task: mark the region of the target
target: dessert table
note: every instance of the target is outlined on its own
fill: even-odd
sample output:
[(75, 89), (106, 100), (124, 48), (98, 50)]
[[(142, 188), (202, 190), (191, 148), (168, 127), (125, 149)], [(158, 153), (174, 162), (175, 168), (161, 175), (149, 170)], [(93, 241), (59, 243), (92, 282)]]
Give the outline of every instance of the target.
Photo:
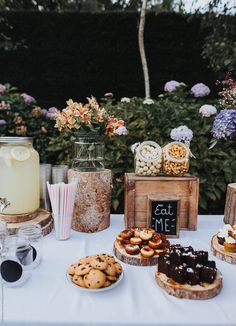
[[(35, 326), (50, 325), (65, 326), (110, 325), (115, 326), (132, 325), (147, 326), (151, 325), (168, 326), (236, 326), (236, 301), (236, 267), (213, 257), (216, 261), (217, 266), (223, 274), (223, 288), (220, 294), (216, 297), (208, 300), (198, 301), (183, 299), (178, 299), (167, 294), (156, 284), (154, 276), (156, 267), (139, 267), (122, 264), (124, 269), (124, 278), (118, 286), (108, 291), (97, 293), (82, 292), (79, 288), (69, 282), (66, 277), (66, 270), (69, 265), (84, 256), (101, 252), (112, 253), (113, 243), (117, 234), (124, 228), (123, 215), (112, 215), (111, 220), (111, 226), (107, 229), (98, 233), (89, 234), (72, 231), (70, 240), (64, 241), (56, 241), (53, 232), (44, 238), (43, 243), (44, 249), (42, 262), (38, 268), (34, 270), (31, 279), (23, 286), (19, 288), (3, 288), (0, 316), (3, 325), (11, 326), (15, 325), (19, 326), (28, 325)], [(199, 216), (197, 231), (181, 231), (179, 239), (171, 239), (171, 243), (180, 243), (184, 245), (191, 245), (196, 249), (210, 250), (211, 237), (223, 224), (223, 216)]]

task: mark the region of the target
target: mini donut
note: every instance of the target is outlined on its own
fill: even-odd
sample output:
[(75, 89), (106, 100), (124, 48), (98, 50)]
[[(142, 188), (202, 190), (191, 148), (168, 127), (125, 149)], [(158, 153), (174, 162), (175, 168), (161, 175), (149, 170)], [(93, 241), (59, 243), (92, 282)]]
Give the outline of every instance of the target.
[(130, 240), (128, 239), (123, 239), (119, 242), (123, 245), (125, 245), (130, 244)]
[(155, 253), (153, 249), (148, 246), (143, 246), (145, 247), (142, 247), (141, 251), (141, 255), (145, 258), (149, 258), (153, 256)]
[(135, 229), (134, 230), (134, 237), (139, 237), (139, 235), (142, 229), (141, 228), (137, 228)]
[(169, 252), (169, 248), (164, 248), (166, 249), (155, 249), (155, 253), (158, 255), (161, 255), (159, 254), (164, 253)]
[(140, 245), (142, 243), (142, 239), (138, 237), (134, 237), (130, 238), (130, 243), (134, 245)]
[(116, 238), (117, 243), (118, 242), (121, 242), (123, 239), (119, 234)]
[(160, 233), (154, 232), (151, 239), (152, 242), (156, 242), (160, 240), (161, 239), (162, 241), (162, 235)]
[(148, 242), (148, 246), (153, 249), (156, 249), (161, 248), (162, 242), (162, 241), (160, 238), (159, 240), (155, 242), (151, 240)]
[(135, 255), (139, 254), (140, 250), (139, 246), (137, 245), (135, 245), (129, 244), (125, 246), (125, 250), (127, 253), (131, 255)]
[(153, 233), (151, 231), (147, 230), (143, 230), (139, 232), (139, 236), (142, 240), (147, 241), (151, 240), (152, 236)]
[(127, 230), (122, 230), (124, 231), (120, 232), (119, 236), (123, 239), (128, 239), (128, 240), (133, 236), (133, 232), (129, 229), (125, 229)]

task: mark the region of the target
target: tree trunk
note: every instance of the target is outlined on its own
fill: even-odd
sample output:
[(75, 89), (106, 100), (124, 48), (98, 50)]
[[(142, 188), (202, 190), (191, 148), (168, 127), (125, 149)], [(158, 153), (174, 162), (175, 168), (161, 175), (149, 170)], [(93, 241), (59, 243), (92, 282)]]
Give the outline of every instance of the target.
[(147, 4), (147, 0), (143, 0), (142, 3), (141, 13), (140, 18), (139, 29), (138, 34), (139, 48), (141, 59), (144, 77), (145, 89), (145, 95), (146, 99), (150, 98), (150, 85), (148, 68), (145, 51), (144, 42), (144, 32), (145, 20), (145, 16)]

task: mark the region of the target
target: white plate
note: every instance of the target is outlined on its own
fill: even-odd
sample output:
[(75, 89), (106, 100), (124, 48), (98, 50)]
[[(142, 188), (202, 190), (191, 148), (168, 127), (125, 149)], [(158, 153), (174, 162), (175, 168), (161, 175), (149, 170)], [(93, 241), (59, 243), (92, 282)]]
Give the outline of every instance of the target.
[(78, 288), (79, 288), (79, 290), (87, 292), (94, 292), (92, 293), (102, 292), (113, 289), (115, 287), (120, 283), (124, 276), (124, 273), (122, 269), (122, 272), (119, 277), (117, 281), (111, 285), (107, 287), (95, 289), (84, 288), (79, 286), (80, 285), (77, 285), (71, 281), (71, 277), (67, 272), (66, 274), (67, 280), (74, 286)]

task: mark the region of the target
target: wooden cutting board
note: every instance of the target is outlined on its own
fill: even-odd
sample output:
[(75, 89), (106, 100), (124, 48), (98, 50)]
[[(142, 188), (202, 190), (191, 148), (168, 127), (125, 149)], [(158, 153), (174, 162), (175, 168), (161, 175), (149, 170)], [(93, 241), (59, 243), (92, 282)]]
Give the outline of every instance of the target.
[(181, 298), (197, 300), (202, 300), (209, 299), (219, 294), (222, 288), (222, 274), (218, 271), (217, 270), (217, 275), (215, 280), (212, 284), (206, 283), (201, 283), (201, 285), (196, 285), (192, 286), (188, 284), (180, 284), (167, 277), (166, 275), (157, 271), (155, 275), (155, 278), (158, 285), (162, 288), (169, 294), (174, 296), (178, 298)]

